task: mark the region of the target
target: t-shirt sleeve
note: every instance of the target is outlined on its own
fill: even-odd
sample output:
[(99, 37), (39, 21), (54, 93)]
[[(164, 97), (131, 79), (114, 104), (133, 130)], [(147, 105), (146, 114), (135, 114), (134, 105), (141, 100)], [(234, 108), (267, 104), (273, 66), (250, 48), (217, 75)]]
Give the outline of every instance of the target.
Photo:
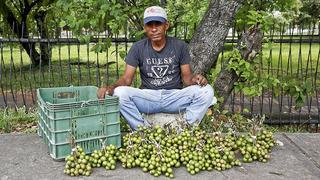
[(137, 45), (135, 44), (133, 44), (133, 45), (130, 49), (126, 57), (125, 58), (125, 62), (130, 65), (134, 67), (137, 67), (139, 64), (139, 50)]
[(180, 56), (180, 63), (181, 65), (186, 64), (190, 64), (191, 60), (191, 56), (190, 56), (188, 47), (186, 43), (183, 43), (181, 50), (182, 50)]

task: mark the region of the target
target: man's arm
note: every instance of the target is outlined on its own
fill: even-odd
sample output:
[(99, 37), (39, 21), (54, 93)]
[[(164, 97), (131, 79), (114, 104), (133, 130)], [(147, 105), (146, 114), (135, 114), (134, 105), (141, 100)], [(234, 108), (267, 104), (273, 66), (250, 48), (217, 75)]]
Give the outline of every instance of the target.
[(108, 92), (108, 95), (113, 95), (114, 89), (119, 86), (129, 86), (131, 85), (135, 74), (136, 68), (136, 67), (126, 64), (125, 72), (124, 73), (119, 79), (116, 83), (110, 86), (104, 87), (99, 88), (97, 94), (97, 95), (99, 99), (103, 99), (105, 96), (106, 92)]
[(192, 73), (190, 64), (183, 64), (185, 65), (181, 65), (181, 75), (184, 85), (187, 86), (198, 84), (198, 85), (203, 86), (207, 85), (208, 82), (205, 77), (199, 74), (193, 75)]

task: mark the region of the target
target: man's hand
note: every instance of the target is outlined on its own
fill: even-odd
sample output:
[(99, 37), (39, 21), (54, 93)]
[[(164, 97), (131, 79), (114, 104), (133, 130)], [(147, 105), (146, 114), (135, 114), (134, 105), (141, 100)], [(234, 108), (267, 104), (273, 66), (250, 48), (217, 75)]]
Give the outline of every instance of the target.
[(126, 64), (126, 67), (124, 75), (122, 75), (116, 83), (110, 86), (104, 87), (99, 88), (97, 92), (97, 95), (99, 99), (104, 99), (106, 93), (111, 96), (113, 95), (114, 91), (115, 88), (121, 86), (130, 86), (132, 82), (133, 78), (135, 74), (136, 67), (134, 67), (130, 65)]
[(106, 87), (102, 87), (98, 89), (97, 93), (98, 99), (104, 99), (105, 97), (106, 92), (108, 95), (112, 96), (115, 88), (112, 86), (108, 86)]
[(196, 84), (202, 86), (208, 85), (207, 84), (208, 82), (206, 78), (200, 74), (197, 74), (193, 75), (192, 73), (190, 64), (183, 64), (185, 65), (181, 65), (181, 76), (183, 80), (183, 82), (185, 86), (196, 85)]
[(196, 74), (198, 75), (194, 75), (192, 78), (192, 82), (195, 84), (199, 84), (197, 85), (203, 86), (207, 85), (208, 82), (206, 78), (200, 74)]

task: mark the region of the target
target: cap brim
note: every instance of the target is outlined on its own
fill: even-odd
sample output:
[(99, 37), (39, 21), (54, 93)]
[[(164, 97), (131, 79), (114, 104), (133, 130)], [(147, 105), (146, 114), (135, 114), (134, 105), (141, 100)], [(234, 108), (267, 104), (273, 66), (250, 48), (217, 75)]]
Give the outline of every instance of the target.
[(146, 24), (152, 21), (158, 21), (164, 23), (167, 21), (165, 18), (157, 16), (152, 16), (144, 18), (144, 24)]

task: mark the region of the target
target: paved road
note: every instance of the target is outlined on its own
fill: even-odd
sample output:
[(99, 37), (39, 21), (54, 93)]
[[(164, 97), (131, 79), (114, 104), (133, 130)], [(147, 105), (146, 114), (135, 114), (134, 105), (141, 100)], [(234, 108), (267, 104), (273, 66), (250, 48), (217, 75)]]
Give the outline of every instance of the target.
[[(175, 169), (175, 179), (208, 179), (212, 180), (233, 179), (238, 180), (257, 179), (261, 180), (265, 179), (272, 180), (277, 179), (316, 180), (320, 180), (320, 134), (276, 134), (277, 139), (283, 142), (285, 146), (277, 146), (272, 152), (270, 161), (266, 163), (257, 162), (245, 164), (241, 167), (233, 168), (229, 170), (221, 172), (213, 171), (203, 171), (193, 176), (188, 173), (185, 168)], [(143, 173), (140, 169), (123, 169), (119, 163), (116, 170), (112, 171), (107, 171), (102, 168), (96, 169), (90, 177), (69, 177), (63, 174), (64, 162), (59, 162), (53, 161), (47, 153), (46, 147), (38, 136), (34, 134), (28, 135), (21, 135), (5, 134), (0, 136), (0, 180), (25, 179), (29, 180), (38, 179), (111, 179), (124, 179), (128, 180), (153, 179), (169, 179), (163, 176), (156, 178), (147, 173)]]

